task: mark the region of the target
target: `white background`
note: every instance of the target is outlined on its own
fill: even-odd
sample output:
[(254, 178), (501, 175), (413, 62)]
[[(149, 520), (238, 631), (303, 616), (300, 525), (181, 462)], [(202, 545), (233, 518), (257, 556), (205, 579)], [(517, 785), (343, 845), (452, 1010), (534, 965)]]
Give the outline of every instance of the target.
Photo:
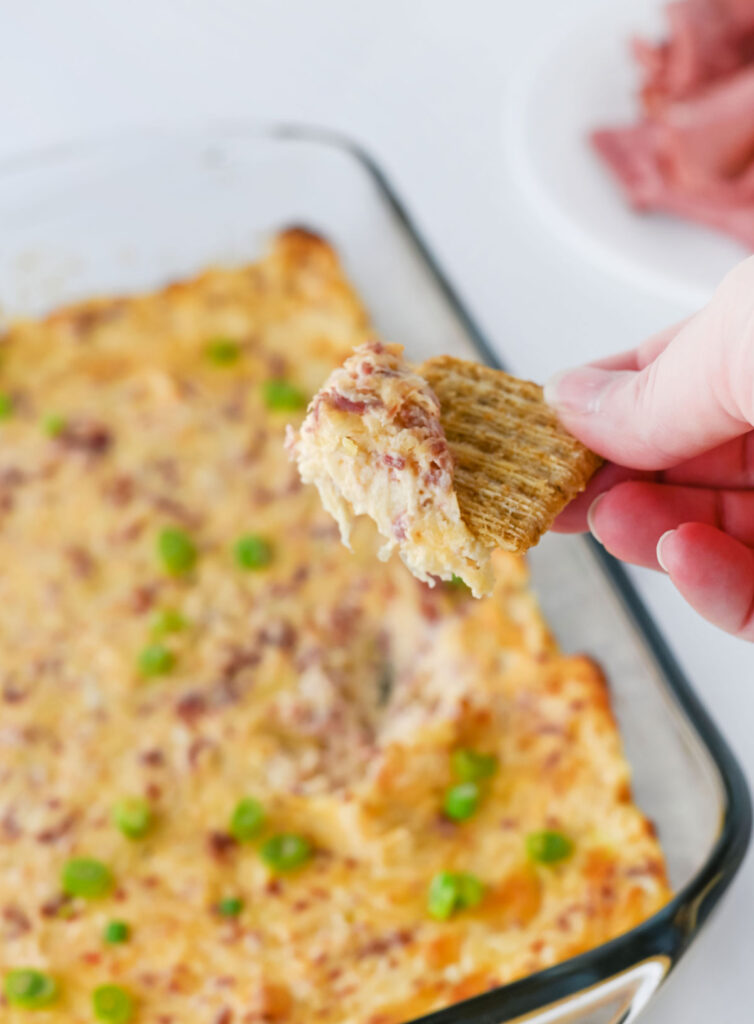
[[(636, 291), (576, 257), (529, 208), (509, 176), (502, 140), (502, 111), (512, 74), (534, 49), (543, 30), (577, 17), (591, 0), (310, 0), (0, 0), (0, 156), (125, 125), (238, 117), (303, 121), (341, 129), (359, 138), (384, 165), (476, 317), (515, 369), (542, 380), (558, 368), (630, 345), (688, 311), (670, 301)], [(754, 865), (750, 857), (722, 909), (643, 1018), (648, 1024), (681, 1021), (687, 1024), (751, 1021)], [(717, 633), (686, 608), (663, 577), (637, 570), (635, 582), (679, 658), (754, 780), (754, 649)]]

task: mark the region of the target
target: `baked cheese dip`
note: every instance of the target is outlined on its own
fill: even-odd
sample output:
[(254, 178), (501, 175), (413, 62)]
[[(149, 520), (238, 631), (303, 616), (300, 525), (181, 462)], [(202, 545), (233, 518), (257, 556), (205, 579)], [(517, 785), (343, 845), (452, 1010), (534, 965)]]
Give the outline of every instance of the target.
[(280, 234), (263, 261), (236, 269), (214, 269), (148, 296), (94, 300), (9, 328), (0, 342), (0, 940), (0, 1020), (8, 1024), (44, 1017), (47, 1024), (313, 1024), (398, 1024), (566, 959), (624, 932), (658, 910), (670, 897), (661, 850), (651, 826), (631, 800), (629, 774), (602, 674), (587, 658), (559, 653), (540, 617), (521, 559), (496, 553), (494, 594), (477, 602), (456, 582), (428, 588), (397, 559), (375, 561), (380, 539), (369, 520), (359, 519), (346, 550), (314, 487), (304, 486), (283, 448), (286, 424), (301, 425), (306, 406), (333, 368), (374, 335), (328, 244), (301, 229)]
[(385, 541), (378, 554), (385, 561), (395, 548), (413, 575), (433, 587), (437, 579), (451, 580), (455, 576), (467, 583), (477, 598), (491, 591), (493, 581), (489, 550), (474, 538), (462, 519), (453, 485), (453, 460), (440, 421), (440, 405), (429, 384), (402, 359), (403, 346), (372, 340), (360, 346), (328, 379), (312, 402), (300, 431), (289, 430), (288, 447), (297, 461), (303, 482), (316, 484), (325, 509), (337, 520), (343, 542), (348, 545), (354, 517), (366, 513), (374, 522)]

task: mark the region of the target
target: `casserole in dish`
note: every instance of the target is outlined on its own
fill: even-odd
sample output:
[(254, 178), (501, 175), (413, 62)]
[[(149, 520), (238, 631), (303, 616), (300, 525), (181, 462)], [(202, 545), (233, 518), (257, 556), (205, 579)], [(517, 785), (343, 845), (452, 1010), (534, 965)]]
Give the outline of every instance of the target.
[[(6, 170), (0, 190), (0, 210), (6, 230), (0, 246), (0, 272), (4, 305), (25, 312), (94, 293), (151, 287), (215, 262), (242, 262), (262, 250), (268, 235), (281, 224), (303, 221), (333, 240), (383, 334), (405, 342), (413, 359), (441, 349), (467, 355), (474, 330), (410, 232), (396, 202), (375, 170), (342, 147), (317, 138), (227, 131), (203, 136), (177, 136), (87, 147), (52, 160)], [(658, 823), (677, 895), (663, 910), (629, 933), (593, 951), (435, 1014), (437, 1021), (504, 1021), (567, 997), (586, 1007), (626, 1007), (644, 1000), (691, 937), (742, 856), (748, 834), (748, 797), (735, 765), (661, 649), (652, 648), (627, 617), (614, 590), (583, 542), (552, 538), (533, 557), (535, 577), (546, 613), (564, 647), (597, 655), (612, 682), (614, 704), (632, 763), (638, 802)], [(170, 493), (170, 466), (155, 458), (155, 473), (168, 477), (150, 482), (151, 499), (160, 498), (170, 535), (158, 537), (158, 552), (170, 573), (174, 557), (190, 571), (202, 552), (185, 543), (192, 509), (181, 509)], [(95, 423), (67, 421), (68, 409), (34, 409), (50, 436), (46, 443), (72, 446), (78, 457), (95, 456), (111, 443)], [(179, 655), (167, 642), (145, 644), (140, 670), (149, 675), (168, 674)], [(233, 322), (214, 326), (208, 358), (218, 364), (235, 361)], [(284, 1016), (289, 996), (275, 987), (265, 1004), (248, 1010), (260, 1020)], [(85, 588), (100, 569), (87, 563), (87, 552), (70, 552), (71, 565)], [(255, 533), (233, 555), (242, 564), (266, 559)], [(295, 392), (273, 367), (278, 397), (290, 409)], [(234, 893), (207, 891), (203, 896), (212, 907), (236, 898)], [(206, 711), (195, 699), (181, 712), (189, 724)], [(312, 833), (287, 814), (285, 835)], [(233, 853), (223, 838), (210, 840), (221, 858)], [(318, 848), (327, 846), (327, 837), (308, 834), (305, 841)], [(115, 372), (104, 357), (99, 372), (106, 383)], [(359, 339), (357, 311), (347, 340)], [(174, 981), (178, 988), (197, 984), (187, 975)], [(457, 999), (481, 989), (458, 988)], [(180, 403), (181, 395), (166, 393), (163, 400)], [(100, 964), (101, 951), (93, 949), (92, 966)], [(154, 421), (156, 454), (162, 444)], [(158, 379), (139, 385), (160, 388)], [(383, 950), (387, 967), (394, 951)], [(300, 843), (302, 859), (310, 852)]]

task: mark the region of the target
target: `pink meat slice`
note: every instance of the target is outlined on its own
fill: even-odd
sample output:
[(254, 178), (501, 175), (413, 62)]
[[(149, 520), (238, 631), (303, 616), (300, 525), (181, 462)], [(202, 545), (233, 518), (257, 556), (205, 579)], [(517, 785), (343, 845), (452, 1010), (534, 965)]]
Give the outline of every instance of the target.
[(656, 153), (656, 158), (667, 179), (683, 189), (725, 198), (728, 192), (731, 201), (753, 199), (752, 193), (746, 191), (746, 173), (754, 156), (754, 65), (713, 85), (695, 97), (670, 104), (652, 120), (653, 131), (651, 137)]
[(676, 187), (665, 178), (657, 161), (653, 139), (654, 129), (651, 124), (621, 129), (606, 129), (594, 133), (592, 140), (597, 150), (622, 184), (632, 205), (638, 210), (655, 210), (672, 214), (729, 234), (754, 251), (754, 202), (732, 201), (727, 194), (723, 200), (711, 193), (705, 196), (690, 194)]
[(669, 39), (658, 44), (639, 39), (633, 42), (634, 54), (644, 73), (642, 96), (646, 109), (650, 111), (666, 102), (690, 96), (705, 84), (731, 73), (751, 60), (754, 49), (754, 3), (750, 0), (675, 0), (666, 7), (670, 30)]
[(592, 134), (593, 146), (620, 182), (634, 208), (641, 210), (658, 210), (694, 220), (732, 235), (754, 250), (754, 0), (682, 0), (669, 5), (670, 39), (658, 45), (636, 42), (633, 49), (643, 71), (642, 97), (644, 117), (636, 126), (600, 129)]

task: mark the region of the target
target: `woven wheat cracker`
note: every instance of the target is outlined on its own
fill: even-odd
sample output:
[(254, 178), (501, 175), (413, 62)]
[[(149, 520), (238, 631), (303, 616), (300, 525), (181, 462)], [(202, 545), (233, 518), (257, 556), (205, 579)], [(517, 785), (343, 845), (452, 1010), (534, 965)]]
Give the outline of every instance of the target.
[(519, 553), (536, 544), (560, 512), (584, 487), (603, 461), (560, 426), (553, 410), (544, 402), (542, 387), (485, 366), (445, 356), (430, 359), (420, 369), (440, 401), (442, 425), (455, 461), (454, 483), (462, 516), (481, 542)]

